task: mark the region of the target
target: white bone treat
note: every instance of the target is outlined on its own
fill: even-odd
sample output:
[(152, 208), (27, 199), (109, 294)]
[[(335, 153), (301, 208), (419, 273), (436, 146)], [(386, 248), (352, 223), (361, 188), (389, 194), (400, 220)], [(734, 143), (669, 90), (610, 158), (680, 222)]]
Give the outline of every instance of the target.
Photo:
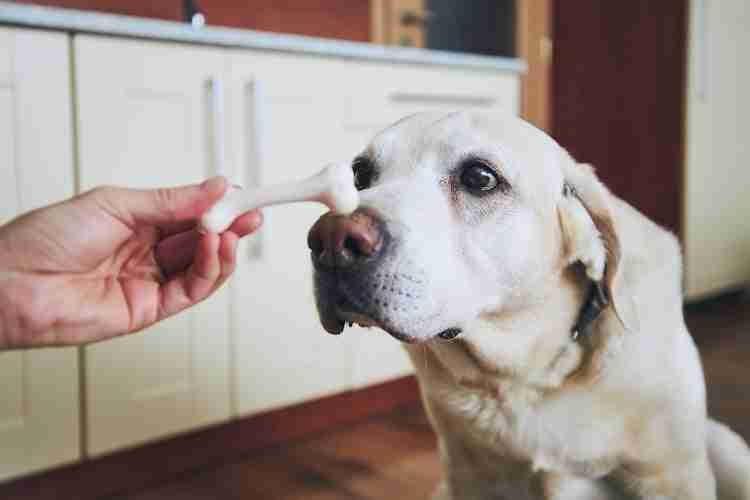
[(315, 175), (306, 179), (259, 188), (245, 190), (237, 187), (229, 187), (223, 198), (204, 214), (199, 224), (203, 230), (214, 233), (220, 233), (226, 231), (238, 216), (254, 209), (273, 205), (300, 202), (317, 202), (326, 205), (332, 212), (346, 214), (353, 212), (359, 204), (359, 194), (355, 186), (351, 163), (345, 162), (328, 166)]

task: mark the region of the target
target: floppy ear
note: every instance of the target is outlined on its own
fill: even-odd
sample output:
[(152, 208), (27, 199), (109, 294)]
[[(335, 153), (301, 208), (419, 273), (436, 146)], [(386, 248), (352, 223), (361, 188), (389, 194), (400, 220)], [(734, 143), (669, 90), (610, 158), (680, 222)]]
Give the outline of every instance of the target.
[(612, 206), (613, 196), (597, 178), (591, 166), (576, 163), (571, 157), (563, 159), (563, 173), (565, 185), (558, 209), (565, 247), (565, 256), (569, 264), (580, 262), (584, 266), (587, 275), (592, 281), (601, 285), (617, 317), (626, 330), (638, 329), (638, 320), (632, 295), (626, 274), (626, 257)]

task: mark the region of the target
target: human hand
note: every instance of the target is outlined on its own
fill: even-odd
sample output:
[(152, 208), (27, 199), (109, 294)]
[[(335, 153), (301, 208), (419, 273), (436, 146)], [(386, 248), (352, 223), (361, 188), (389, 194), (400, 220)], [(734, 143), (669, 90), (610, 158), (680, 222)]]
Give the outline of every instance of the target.
[(205, 211), (222, 197), (227, 187), (226, 179), (218, 177), (199, 185), (168, 189), (142, 190), (108, 187), (98, 188), (66, 201), (28, 213), (0, 227), (0, 349), (83, 344), (138, 331), (200, 302), (217, 290), (235, 269), (238, 239), (258, 229), (262, 223), (261, 212), (255, 211), (241, 216), (222, 235), (198, 233), (196, 222)]

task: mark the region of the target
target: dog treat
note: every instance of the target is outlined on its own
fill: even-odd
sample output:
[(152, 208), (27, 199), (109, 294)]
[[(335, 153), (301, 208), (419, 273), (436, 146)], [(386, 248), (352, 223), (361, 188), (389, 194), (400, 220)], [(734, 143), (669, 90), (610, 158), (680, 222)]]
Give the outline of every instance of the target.
[(265, 187), (245, 190), (238, 187), (230, 187), (222, 199), (204, 214), (200, 224), (202, 229), (209, 232), (218, 233), (226, 231), (237, 217), (256, 208), (273, 205), (309, 201), (323, 203), (333, 212), (347, 214), (355, 211), (359, 203), (359, 195), (355, 186), (353, 173), (350, 163), (345, 162), (328, 166), (315, 175), (306, 179)]

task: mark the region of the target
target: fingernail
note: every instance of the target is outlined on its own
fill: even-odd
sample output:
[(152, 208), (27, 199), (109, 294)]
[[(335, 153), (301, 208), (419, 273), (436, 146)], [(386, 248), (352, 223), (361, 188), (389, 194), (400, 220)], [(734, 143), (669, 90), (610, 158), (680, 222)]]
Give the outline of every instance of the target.
[(252, 220), (252, 224), (256, 229), (260, 227), (262, 225), (263, 221), (263, 215), (261, 211), (256, 211), (253, 213)]

